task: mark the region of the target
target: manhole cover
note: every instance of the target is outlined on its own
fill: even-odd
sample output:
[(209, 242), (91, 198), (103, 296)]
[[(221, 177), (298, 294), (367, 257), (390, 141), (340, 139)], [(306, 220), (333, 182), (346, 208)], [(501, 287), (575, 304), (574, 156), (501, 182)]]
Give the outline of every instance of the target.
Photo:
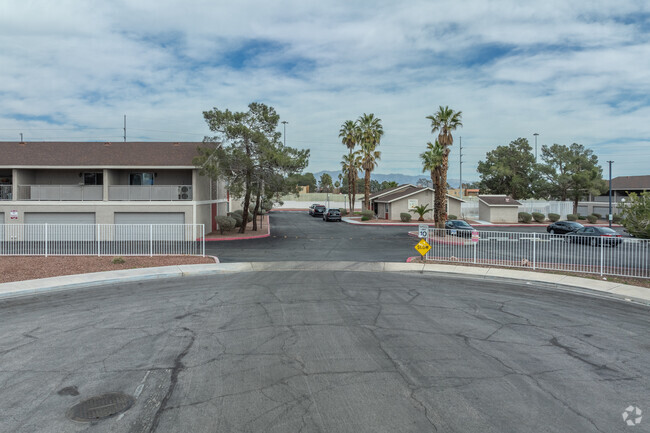
[(122, 393), (108, 393), (98, 396), (92, 397), (79, 403), (68, 410), (66, 415), (71, 419), (75, 421), (87, 422), (99, 420), (113, 416), (129, 409), (135, 402), (134, 398)]

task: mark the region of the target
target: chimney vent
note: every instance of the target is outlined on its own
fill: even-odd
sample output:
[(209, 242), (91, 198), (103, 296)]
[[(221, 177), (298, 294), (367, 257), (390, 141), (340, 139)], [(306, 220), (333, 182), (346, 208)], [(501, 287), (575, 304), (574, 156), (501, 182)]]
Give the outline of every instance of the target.
[(110, 142), (106, 142), (105, 141), (104, 146), (109, 146), (112, 144)]
[(178, 147), (180, 146), (180, 143), (179, 142), (175, 142), (174, 141), (173, 146)]

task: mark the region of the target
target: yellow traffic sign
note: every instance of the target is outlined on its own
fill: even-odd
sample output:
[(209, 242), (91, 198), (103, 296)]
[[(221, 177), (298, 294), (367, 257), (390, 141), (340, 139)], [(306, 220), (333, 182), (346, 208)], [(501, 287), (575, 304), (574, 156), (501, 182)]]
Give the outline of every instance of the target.
[(431, 249), (431, 247), (428, 242), (424, 239), (422, 239), (418, 242), (414, 248), (423, 256)]

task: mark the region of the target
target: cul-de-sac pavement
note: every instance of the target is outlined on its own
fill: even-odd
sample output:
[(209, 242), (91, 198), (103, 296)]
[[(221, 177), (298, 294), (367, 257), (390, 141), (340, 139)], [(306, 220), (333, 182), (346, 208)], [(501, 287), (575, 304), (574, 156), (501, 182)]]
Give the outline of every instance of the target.
[[(423, 272), (385, 272), (376, 265), (382, 262), (401, 262), (416, 252), (406, 227), (363, 227), (326, 222), (299, 212), (272, 213), (270, 238), (208, 243), (205, 250), (225, 264), (255, 262), (254, 271), (112, 283), (0, 299), (0, 432), (553, 432), (650, 431), (650, 421), (636, 411), (650, 413), (650, 308), (646, 305), (588, 292), (534, 282)], [(75, 421), (74, 405), (105, 393), (121, 393), (128, 398), (128, 409), (114, 416), (90, 422)], [(119, 403), (108, 398), (96, 411)], [(278, 262), (292, 263), (286, 271)]]

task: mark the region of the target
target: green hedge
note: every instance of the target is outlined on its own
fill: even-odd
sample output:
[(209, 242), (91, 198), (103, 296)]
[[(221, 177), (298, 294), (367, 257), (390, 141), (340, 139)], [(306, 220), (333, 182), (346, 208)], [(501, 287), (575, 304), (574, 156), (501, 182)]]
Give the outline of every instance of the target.
[(597, 222), (598, 219), (595, 214), (594, 216), (593, 214), (591, 215), (589, 215), (585, 218), (587, 219), (589, 223), (593, 224)]
[(574, 214), (568, 214), (567, 216), (567, 220), (570, 221), (576, 221), (578, 219), (578, 215)]
[(545, 215), (542, 213), (537, 212), (533, 212), (532, 215), (533, 218), (536, 222), (541, 223), (545, 221)]
[(455, 220), (459, 218), (455, 215), (448, 215), (447, 220)]
[(597, 219), (601, 219), (602, 217), (602, 215), (598, 213), (594, 213), (596, 212), (592, 213), (592, 215), (596, 217)]
[(374, 212), (371, 210), (363, 210), (361, 213), (362, 217), (361, 220), (363, 221), (367, 221), (373, 218), (374, 216)]
[(614, 214), (612, 217), (612, 222), (618, 224), (620, 223), (622, 219), (620, 215), (618, 214)]
[(549, 213), (548, 215), (548, 219), (552, 222), (554, 222), (559, 221), (561, 216), (558, 214), (553, 213)]
[(402, 222), (410, 222), (412, 217), (413, 216), (409, 213), (400, 213), (400, 218)]
[(232, 217), (228, 216), (216, 216), (215, 219), (218, 225), (221, 234), (223, 234), (225, 230), (226, 231), (232, 230), (232, 229), (236, 227), (236, 219)]
[(342, 216), (347, 216), (348, 214), (348, 213), (347, 209), (341, 208), (339, 210)]
[(241, 227), (243, 221), (243, 217), (241, 211), (240, 213), (236, 212), (230, 212), (232, 213), (228, 213), (227, 216), (233, 218), (235, 221), (235, 227)]
[(518, 215), (518, 221), (521, 222), (526, 223), (530, 223), (532, 219), (532, 215), (530, 213), (524, 212), (519, 212)]

